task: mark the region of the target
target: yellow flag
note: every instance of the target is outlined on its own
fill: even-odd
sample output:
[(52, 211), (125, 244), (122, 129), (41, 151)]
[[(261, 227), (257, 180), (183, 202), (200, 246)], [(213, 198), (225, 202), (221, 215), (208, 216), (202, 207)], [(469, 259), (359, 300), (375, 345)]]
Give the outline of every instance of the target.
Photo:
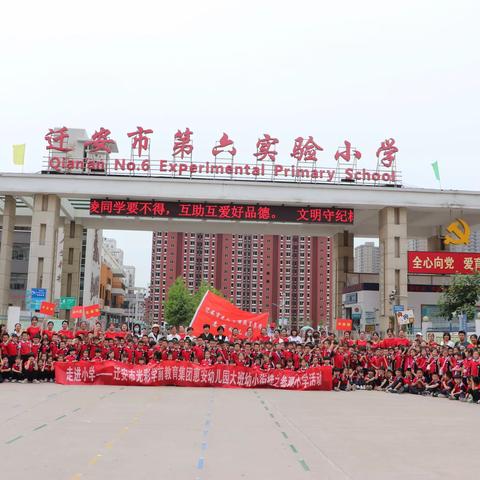
[(14, 165), (24, 165), (25, 153), (25, 144), (16, 144), (18, 145), (13, 145), (13, 161)]

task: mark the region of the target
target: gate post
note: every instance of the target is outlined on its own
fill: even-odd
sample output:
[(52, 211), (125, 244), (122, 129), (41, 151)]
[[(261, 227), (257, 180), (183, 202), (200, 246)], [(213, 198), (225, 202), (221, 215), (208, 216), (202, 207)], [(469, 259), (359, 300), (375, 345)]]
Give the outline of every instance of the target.
[(407, 243), (407, 209), (404, 207), (386, 207), (379, 211), (379, 233), (380, 255), (379, 290), (379, 307), (380, 313), (379, 326), (380, 332), (385, 332), (387, 328), (396, 326), (395, 322), (391, 322), (389, 317), (393, 315), (393, 305), (403, 305), (407, 308), (408, 304)]

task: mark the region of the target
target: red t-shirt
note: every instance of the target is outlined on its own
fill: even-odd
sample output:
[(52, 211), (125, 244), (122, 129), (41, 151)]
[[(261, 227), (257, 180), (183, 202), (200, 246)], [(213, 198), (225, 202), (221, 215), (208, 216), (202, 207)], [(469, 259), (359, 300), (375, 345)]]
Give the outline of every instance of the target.
[(123, 332), (110, 331), (106, 331), (105, 336), (106, 339), (114, 339), (122, 336), (121, 333)]
[(10, 342), (6, 345), (7, 356), (16, 356), (18, 353), (19, 345), (18, 343)]
[(57, 333), (53, 330), (48, 330), (48, 329), (43, 331), (43, 335), (47, 335), (48, 339), (51, 340), (54, 334), (56, 334)]
[(396, 346), (397, 346), (397, 339), (392, 337), (387, 337), (386, 339), (385, 337), (381, 343), (383, 348), (392, 348)]
[(41, 328), (37, 326), (38, 327), (36, 327), (32, 325), (26, 329), (26, 331), (29, 335), (32, 340), (34, 336), (39, 335)]
[(19, 342), (20, 348), (20, 355), (27, 355), (31, 353), (32, 353), (32, 343), (29, 341), (21, 341)]
[(66, 337), (68, 339), (73, 339), (73, 333), (69, 330), (63, 330), (63, 329), (58, 331), (58, 335), (61, 337)]
[(403, 338), (398, 337), (394, 340), (396, 340), (396, 346), (409, 346), (410, 344), (410, 340), (409, 342), (408, 338), (403, 337)]

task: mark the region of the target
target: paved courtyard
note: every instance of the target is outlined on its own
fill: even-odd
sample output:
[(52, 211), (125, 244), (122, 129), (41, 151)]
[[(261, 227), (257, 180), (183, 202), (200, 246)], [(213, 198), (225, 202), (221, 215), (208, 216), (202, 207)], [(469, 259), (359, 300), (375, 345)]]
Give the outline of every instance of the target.
[(294, 479), (411, 479), (458, 478), (462, 474), (469, 475), (479, 469), (478, 432), (480, 425), (480, 406), (413, 396), (397, 396), (373, 392), (299, 392), (264, 390), (157, 387), (127, 387), (2, 384), (0, 388), (0, 463), (2, 473), (9, 479), (147, 479), (158, 478), (171, 480)]

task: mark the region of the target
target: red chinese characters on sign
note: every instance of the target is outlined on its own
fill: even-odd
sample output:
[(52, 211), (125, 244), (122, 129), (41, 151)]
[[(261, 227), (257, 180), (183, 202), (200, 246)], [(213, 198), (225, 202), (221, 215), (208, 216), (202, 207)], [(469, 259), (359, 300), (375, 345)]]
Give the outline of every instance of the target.
[(354, 224), (354, 210), (352, 209), (319, 208), (301, 208), (297, 210), (298, 215), (296, 220), (299, 222), (319, 223)]
[(90, 202), (90, 214), (95, 215), (131, 216), (149, 216), (158, 217), (165, 216), (169, 214), (164, 202), (154, 201), (140, 201), (118, 200), (100, 200), (92, 199)]
[(395, 145), (395, 139), (391, 138), (382, 142), (376, 153), (377, 158), (381, 161), (382, 165), (387, 168), (390, 168), (395, 160), (398, 149)]
[(90, 199), (90, 215), (154, 217), (191, 218), (242, 221), (270, 221), (296, 223), (300, 222), (334, 224), (354, 224), (354, 209), (330, 207), (323, 208), (317, 207), (300, 208), (291, 206), (279, 206), (235, 204), (210, 204), (191, 202), (176, 202), (146, 201), (119, 199), (115, 200), (107, 199)]
[(185, 128), (187, 129), (183, 132), (179, 130), (175, 133), (174, 138), (173, 157), (179, 157), (182, 159), (186, 156), (190, 156), (193, 150), (193, 146), (191, 136), (193, 133), (189, 128)]
[(262, 161), (268, 157), (273, 163), (278, 153), (275, 149), (275, 145), (279, 143), (279, 140), (270, 136), (269, 134), (264, 134), (264, 138), (258, 140), (256, 145), (257, 151), (254, 155), (258, 161)]
[(361, 152), (355, 149), (351, 149), (351, 143), (345, 139), (344, 143), (345, 147), (343, 150), (339, 149), (337, 151), (335, 155), (335, 161), (339, 161), (340, 158), (344, 160), (345, 161), (350, 162), (352, 156), (352, 152), (355, 159), (359, 160), (361, 157)]
[(132, 150), (137, 150), (137, 156), (141, 157), (143, 151), (148, 152), (149, 148), (150, 138), (146, 135), (152, 134), (154, 130), (150, 129), (145, 129), (141, 126), (137, 126), (137, 130), (134, 132), (127, 133), (127, 137), (132, 138), (132, 142), (131, 146)]
[(179, 217), (185, 217), (208, 218), (217, 219), (246, 220), (263, 220), (267, 221), (276, 218), (271, 212), (270, 207), (237, 205), (209, 205), (185, 203), (181, 203)]
[(294, 145), (293, 150), (290, 156), (294, 158), (298, 161), (317, 161), (316, 155), (317, 151), (323, 151), (322, 147), (315, 143), (312, 136), (309, 136), (307, 140), (302, 137), (296, 137)]
[(408, 251), (408, 272), (422, 274), (473, 274), (480, 271), (480, 253), (454, 252), (426, 252)]
[(229, 153), (234, 158), (237, 152), (236, 148), (234, 146), (234, 142), (230, 139), (226, 133), (223, 133), (223, 134), (219, 141), (219, 144), (215, 146), (212, 150), (212, 154), (216, 157), (220, 154), (225, 152), (225, 151)]
[(332, 366), (313, 367), (297, 371), (282, 369), (263, 370), (257, 367), (250, 367), (222, 364), (208, 365), (201, 365), (186, 361), (163, 361), (159, 363), (150, 363), (146, 365), (136, 365), (109, 360), (96, 362), (80, 361), (76, 362), (55, 362), (55, 381), (60, 384), (75, 385), (87, 384), (92, 385), (164, 386), (212, 387), (231, 388), (272, 388), (296, 390), (332, 390)]
[(111, 153), (111, 145), (115, 144), (114, 140), (109, 138), (111, 131), (102, 127), (92, 135), (91, 140), (85, 142), (85, 146), (88, 147), (91, 152), (94, 153), (100, 152)]
[(48, 150), (52, 150), (60, 152), (68, 152), (74, 149), (65, 145), (65, 144), (69, 137), (68, 131), (67, 127), (63, 127), (55, 130), (50, 128), (48, 133), (44, 137), (48, 144), (46, 148)]

